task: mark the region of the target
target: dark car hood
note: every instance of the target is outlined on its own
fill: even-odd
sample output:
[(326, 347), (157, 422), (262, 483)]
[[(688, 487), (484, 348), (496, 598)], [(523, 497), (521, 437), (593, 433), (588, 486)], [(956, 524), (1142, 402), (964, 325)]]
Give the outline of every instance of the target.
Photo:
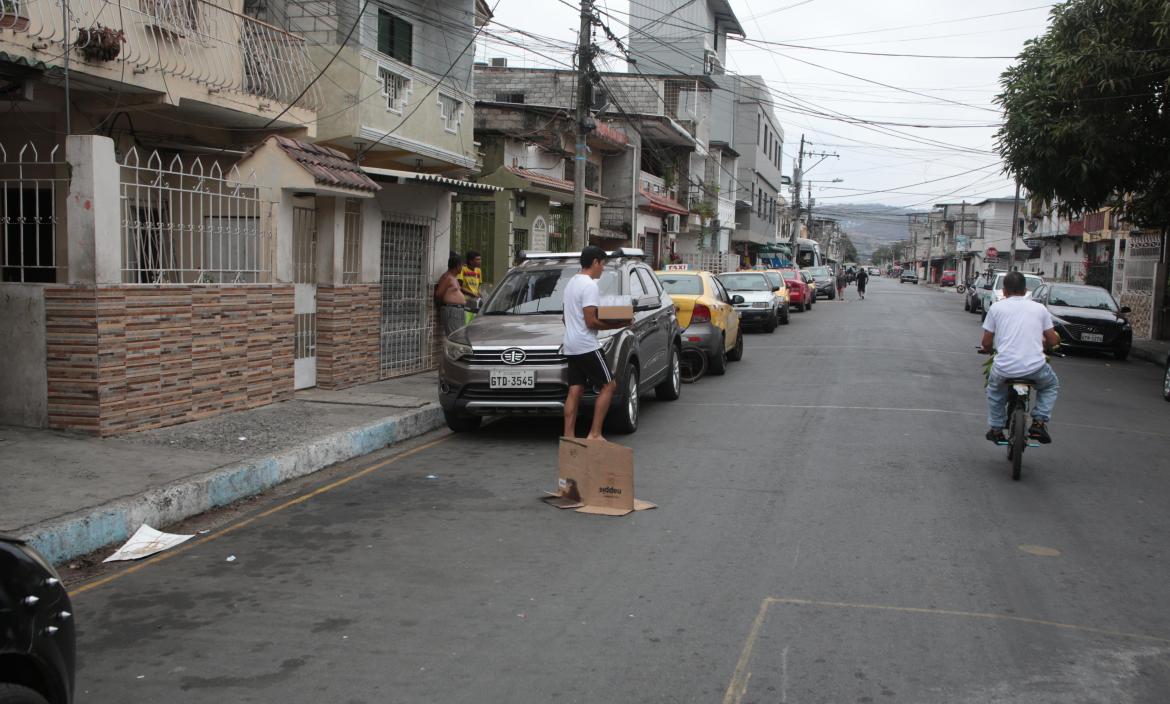
[(1093, 325), (1119, 325), (1125, 323), (1124, 319), (1112, 311), (1052, 305), (1046, 306), (1052, 315), (1070, 322)]
[(561, 346), (564, 338), (564, 325), (561, 313), (534, 315), (481, 315), (476, 317), (471, 324), (453, 334), (453, 341), (468, 343), (472, 346), (519, 346), (524, 347)]

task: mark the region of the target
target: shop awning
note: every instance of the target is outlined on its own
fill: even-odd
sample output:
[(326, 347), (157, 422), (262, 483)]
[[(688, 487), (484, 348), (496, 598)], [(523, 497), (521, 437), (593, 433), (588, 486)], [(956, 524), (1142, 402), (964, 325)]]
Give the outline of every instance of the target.
[[(541, 172), (520, 167), (502, 166), (493, 173), (483, 177), (482, 180), (495, 186), (510, 189), (524, 190), (546, 196), (553, 200), (570, 202), (574, 194), (574, 186), (573, 182), (555, 177)], [(596, 191), (585, 189), (585, 199), (587, 203), (596, 205), (608, 200)]]
[(470, 194), (483, 194), (503, 191), (501, 187), (433, 174), (363, 166), (362, 170), (376, 180), (388, 180), (399, 183), (418, 183), (428, 185), (442, 186), (458, 192)]
[(640, 189), (638, 206), (654, 211), (665, 213), (683, 215), (687, 215), (689, 210), (673, 199), (667, 196), (653, 193), (644, 189)]

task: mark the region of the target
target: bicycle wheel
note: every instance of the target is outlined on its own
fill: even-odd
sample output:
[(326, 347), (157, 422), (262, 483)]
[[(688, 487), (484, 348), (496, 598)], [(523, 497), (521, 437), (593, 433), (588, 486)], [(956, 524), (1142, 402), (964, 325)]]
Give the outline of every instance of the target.
[(1020, 480), (1022, 469), (1022, 457), (1027, 444), (1027, 410), (1018, 405), (1013, 412), (1010, 423), (1011, 431), (1009, 450), (1009, 458), (1012, 463), (1012, 479), (1016, 481)]
[(699, 380), (707, 371), (707, 358), (704, 352), (696, 348), (684, 348), (681, 352), (679, 361), (681, 381), (685, 383), (693, 383)]

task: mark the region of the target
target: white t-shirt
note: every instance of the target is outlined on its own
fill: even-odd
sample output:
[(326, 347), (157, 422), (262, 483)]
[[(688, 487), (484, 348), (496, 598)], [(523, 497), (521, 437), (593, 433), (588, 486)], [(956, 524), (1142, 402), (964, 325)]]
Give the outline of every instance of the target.
[(600, 348), (597, 331), (586, 327), (583, 308), (590, 306), (600, 307), (600, 293), (597, 281), (586, 274), (576, 274), (567, 284), (563, 296), (565, 332), (563, 349), (566, 355), (586, 354)]
[(993, 368), (998, 375), (1006, 377), (1024, 376), (1036, 371), (1045, 364), (1043, 333), (1054, 327), (1052, 317), (1044, 305), (1022, 296), (1011, 296), (998, 301), (990, 307), (982, 327), (995, 335), (994, 345), (997, 351)]

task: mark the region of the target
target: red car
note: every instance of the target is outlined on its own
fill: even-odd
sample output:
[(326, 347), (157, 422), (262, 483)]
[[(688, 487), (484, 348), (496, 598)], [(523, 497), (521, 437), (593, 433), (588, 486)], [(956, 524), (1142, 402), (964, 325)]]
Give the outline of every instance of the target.
[(956, 270), (943, 270), (941, 277), (940, 286), (952, 286), (956, 285)]
[(813, 302), (814, 290), (804, 282), (798, 270), (789, 268), (777, 270), (784, 279), (789, 293), (790, 307), (794, 307), (800, 311), (809, 310)]

